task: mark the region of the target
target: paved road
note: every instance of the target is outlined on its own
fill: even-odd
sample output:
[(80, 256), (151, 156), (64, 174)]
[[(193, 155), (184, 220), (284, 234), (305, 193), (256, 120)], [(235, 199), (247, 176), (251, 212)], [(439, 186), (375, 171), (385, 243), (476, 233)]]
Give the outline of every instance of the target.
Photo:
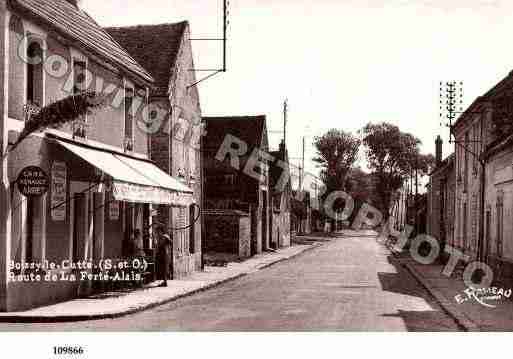
[(448, 317), (406, 270), (395, 264), (388, 251), (371, 237), (337, 238), (314, 250), (305, 253), (295, 258), (205, 292), (147, 311), (118, 319), (75, 323), (47, 324), (0, 324), (0, 330), (24, 330), (65, 331), (74, 330), (87, 331), (91, 330), (120, 331), (182, 330), (203, 331), (304, 331), (338, 330), (345, 331), (431, 331), (459, 330), (453, 320)]

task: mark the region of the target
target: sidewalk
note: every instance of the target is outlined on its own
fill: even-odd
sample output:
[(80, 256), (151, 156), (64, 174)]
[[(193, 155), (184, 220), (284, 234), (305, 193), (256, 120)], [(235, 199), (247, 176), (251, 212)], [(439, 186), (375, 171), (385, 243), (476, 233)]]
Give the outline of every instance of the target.
[(354, 229), (345, 229), (335, 232), (348, 237), (376, 237), (379, 233), (375, 231), (370, 229), (352, 230)]
[(301, 244), (278, 250), (276, 252), (259, 254), (241, 263), (230, 263), (225, 267), (205, 267), (204, 272), (198, 272), (184, 279), (168, 281), (168, 287), (155, 287), (142, 289), (129, 292), (113, 292), (94, 297), (79, 299), (20, 312), (0, 313), (0, 322), (59, 322), (93, 320), (108, 318), (114, 318), (134, 313), (158, 306), (195, 293), (209, 289), (223, 283), (263, 269), (281, 261), (289, 259), (321, 245), (319, 242), (307, 245)]
[[(460, 274), (447, 277), (441, 273), (445, 266), (436, 264), (430, 265), (419, 264), (410, 257), (408, 253), (403, 253), (395, 256), (398, 262), (408, 269), (412, 274), (435, 298), (446, 312), (451, 315), (462, 328), (467, 331), (511, 331), (513, 328), (513, 296), (509, 298), (502, 297), (500, 300), (485, 300), (484, 302), (496, 307), (489, 307), (480, 303), (473, 298), (471, 298), (460, 304), (455, 297), (460, 294), (462, 298), (468, 298), (464, 291), (467, 289)], [(498, 288), (502, 286), (497, 285)]]

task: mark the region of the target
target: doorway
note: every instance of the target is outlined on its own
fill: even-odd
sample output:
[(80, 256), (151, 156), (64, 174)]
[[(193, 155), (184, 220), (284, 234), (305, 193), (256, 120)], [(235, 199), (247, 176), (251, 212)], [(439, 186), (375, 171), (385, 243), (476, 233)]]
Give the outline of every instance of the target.
[(72, 256), (74, 264), (78, 262), (82, 253), (81, 248), (83, 248), (85, 243), (86, 227), (87, 216), (86, 213), (86, 195), (83, 193), (76, 193), (74, 196), (73, 237), (73, 254)]
[(261, 194), (263, 199), (262, 204), (263, 202), (262, 217), (262, 246), (264, 250), (265, 250), (269, 249), (268, 230), (268, 213), (267, 196), (267, 192), (262, 190)]
[(486, 222), (485, 220), (486, 225), (485, 240), (486, 242), (484, 246), (485, 250), (485, 252), (483, 256), (486, 263), (488, 263), (488, 257), (490, 253), (490, 245), (491, 239), (490, 235), (491, 223), (491, 211), (487, 209), (486, 214)]

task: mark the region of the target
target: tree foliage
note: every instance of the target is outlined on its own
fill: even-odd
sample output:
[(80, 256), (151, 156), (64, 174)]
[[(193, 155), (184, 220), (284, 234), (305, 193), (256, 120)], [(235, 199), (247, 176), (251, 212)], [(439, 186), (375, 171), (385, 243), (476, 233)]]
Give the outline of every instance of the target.
[(419, 174), (427, 174), (433, 162), (433, 155), (421, 155), (419, 151), (420, 140), (411, 134), (403, 132), (396, 126), (389, 123), (384, 122), (376, 124), (369, 123), (362, 129), (363, 137), (363, 141), (369, 167), (372, 171), (375, 177), (376, 196), (378, 200), (377, 206), (382, 212), (384, 216), (388, 215), (391, 200), (395, 192), (399, 190), (406, 178), (411, 174), (418, 170)]
[(314, 144), (317, 152), (316, 156), (313, 160), (318, 164), (321, 169), (321, 178), (327, 187), (328, 191), (339, 190), (343, 190), (345, 187), (347, 176), (357, 159), (361, 142), (359, 139), (350, 133), (336, 129), (332, 129), (323, 135), (314, 138)]

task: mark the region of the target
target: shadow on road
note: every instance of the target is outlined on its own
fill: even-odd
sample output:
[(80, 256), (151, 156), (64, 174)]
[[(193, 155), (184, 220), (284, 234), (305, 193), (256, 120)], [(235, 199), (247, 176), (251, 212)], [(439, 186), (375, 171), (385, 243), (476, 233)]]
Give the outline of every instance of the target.
[(382, 315), (385, 317), (397, 317), (402, 319), (408, 331), (419, 331), (423, 332), (428, 331), (455, 331), (459, 328), (452, 318), (447, 315), (432, 296), (419, 284), (403, 266), (391, 254), (387, 256), (388, 262), (395, 267), (396, 273), (385, 272), (377, 272), (383, 290), (400, 294), (424, 299), (427, 304), (431, 309), (427, 310), (411, 311), (398, 308), (396, 313), (387, 313)]

